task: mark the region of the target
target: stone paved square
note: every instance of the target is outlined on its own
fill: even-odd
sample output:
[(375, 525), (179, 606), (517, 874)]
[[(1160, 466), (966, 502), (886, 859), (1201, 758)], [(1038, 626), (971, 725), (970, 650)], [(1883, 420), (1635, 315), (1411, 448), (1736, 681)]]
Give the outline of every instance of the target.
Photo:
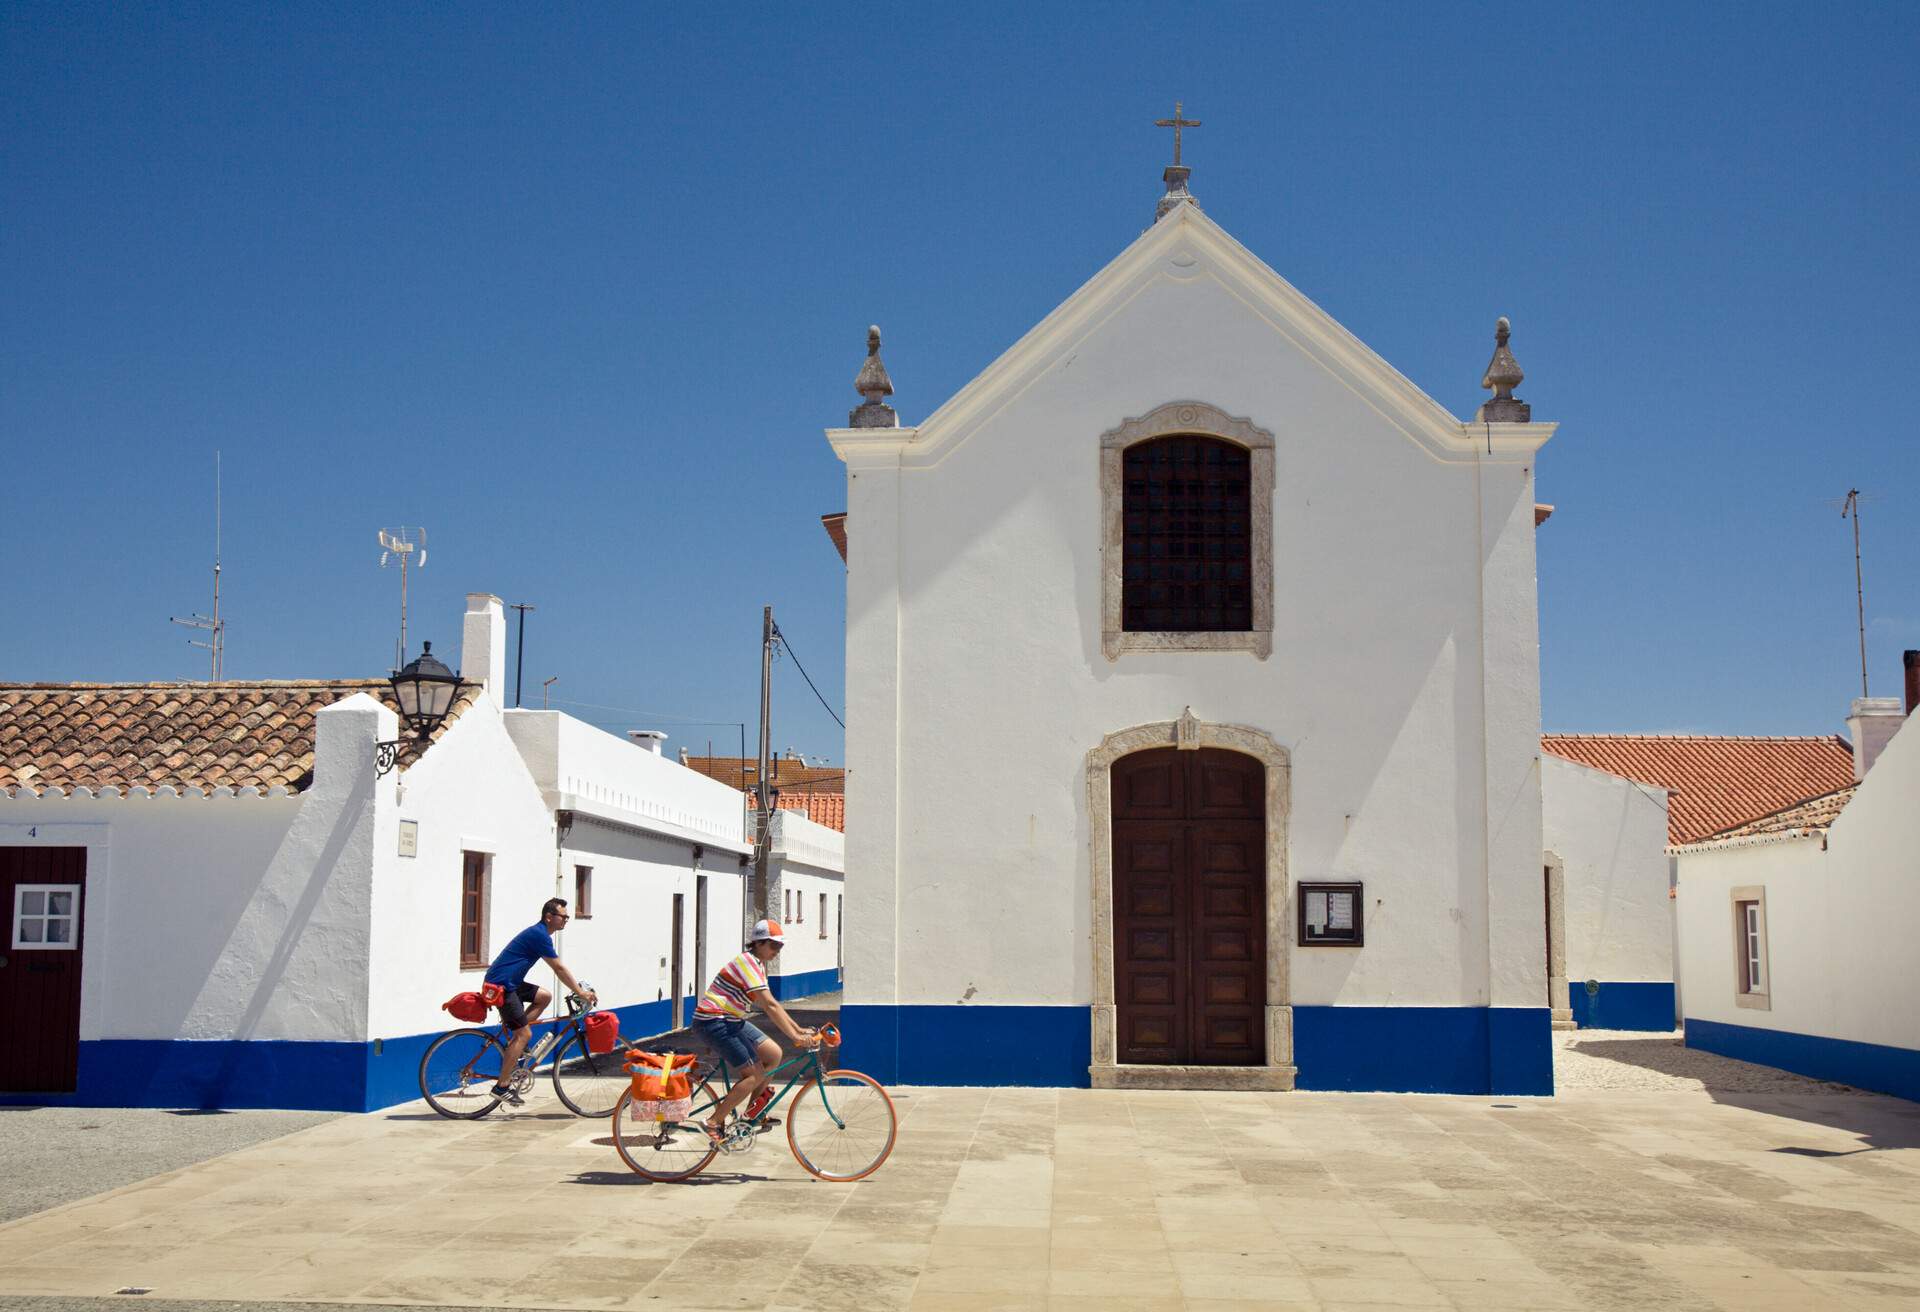
[[(691, 1186), (651, 1185), (623, 1170), (601, 1125), (558, 1114), (550, 1104), (472, 1124), (443, 1121), (417, 1104), (327, 1123), (0, 1227), (0, 1292), (90, 1298), (137, 1286), (157, 1300), (293, 1301), (545, 1308), (1286, 1309), (1896, 1308), (1920, 1306), (1920, 1107), (1684, 1050), (1674, 1038), (1580, 1033), (1561, 1036), (1561, 1094), (1553, 1099), (946, 1088), (899, 1089), (901, 1144), (878, 1175), (850, 1187), (812, 1181), (775, 1135)], [(1632, 1076), (1644, 1087), (1592, 1087)]]

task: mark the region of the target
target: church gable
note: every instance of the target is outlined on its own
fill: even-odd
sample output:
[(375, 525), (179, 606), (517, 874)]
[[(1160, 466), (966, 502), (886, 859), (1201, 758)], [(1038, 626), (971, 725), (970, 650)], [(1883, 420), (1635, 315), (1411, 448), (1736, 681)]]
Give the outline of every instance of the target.
[[(958, 447), (1085, 344), (1170, 288), (1207, 282), (1274, 331), (1300, 355), (1430, 456), (1445, 461), (1526, 457), (1552, 434), (1553, 425), (1492, 421), (1460, 422), (1191, 204), (1180, 203), (917, 428), (886, 430), (907, 464), (933, 463)], [(839, 430), (835, 445), (844, 446), (840, 438), (883, 438), (882, 430)]]

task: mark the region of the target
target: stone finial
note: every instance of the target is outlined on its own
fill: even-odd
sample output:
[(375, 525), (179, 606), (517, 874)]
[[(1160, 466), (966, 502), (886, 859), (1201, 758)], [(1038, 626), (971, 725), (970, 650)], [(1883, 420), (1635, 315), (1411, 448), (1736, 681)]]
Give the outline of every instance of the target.
[(899, 426), (897, 412), (883, 401), (893, 393), (893, 387), (885, 367), (880, 358), (881, 331), (876, 324), (868, 329), (868, 355), (855, 380), (855, 388), (866, 400), (850, 412), (849, 425), (854, 428)]
[(1503, 316), (1496, 321), (1496, 348), (1484, 375), (1481, 386), (1494, 392), (1494, 397), (1479, 408), (1477, 419), (1488, 422), (1530, 422), (1530, 405), (1514, 397), (1513, 390), (1524, 380), (1524, 375), (1508, 346), (1511, 330), (1510, 320)]
[(1162, 173), (1167, 189), (1156, 205), (1155, 216), (1156, 223), (1173, 209), (1182, 204), (1193, 204), (1197, 208), (1197, 202), (1187, 187), (1187, 180), (1191, 173), (1191, 168), (1183, 165), (1170, 165)]

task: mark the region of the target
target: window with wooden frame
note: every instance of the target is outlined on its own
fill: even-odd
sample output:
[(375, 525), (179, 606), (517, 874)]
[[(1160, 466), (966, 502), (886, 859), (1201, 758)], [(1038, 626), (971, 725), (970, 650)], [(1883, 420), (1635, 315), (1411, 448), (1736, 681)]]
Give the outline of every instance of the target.
[(1244, 447), (1216, 438), (1179, 434), (1138, 443), (1123, 452), (1123, 557), (1122, 628), (1128, 632), (1244, 632), (1252, 627), (1251, 566), (1250, 454)]
[(1767, 942), (1767, 928), (1764, 888), (1744, 887), (1731, 890), (1733, 916), (1736, 1000), (1738, 1006), (1756, 1009), (1770, 1009), (1771, 984)]
[(827, 896), (824, 892), (819, 894), (818, 915), (819, 926), (818, 937), (822, 940), (828, 938), (826, 917), (827, 907)]
[(583, 920), (592, 918), (592, 883), (593, 871), (591, 867), (576, 864), (573, 907), (575, 919)]
[(1102, 646), (1108, 660), (1138, 651), (1247, 651), (1264, 660), (1272, 651), (1274, 435), (1204, 402), (1172, 402), (1122, 424), (1101, 436), (1102, 540)]
[(803, 890), (795, 889), (793, 895), (793, 917), (796, 924), (804, 923), (804, 912), (805, 896)]
[(466, 850), (463, 856), (460, 911), (459, 948), (461, 969), (485, 969), (490, 963), (486, 931), (489, 895), (490, 855)]

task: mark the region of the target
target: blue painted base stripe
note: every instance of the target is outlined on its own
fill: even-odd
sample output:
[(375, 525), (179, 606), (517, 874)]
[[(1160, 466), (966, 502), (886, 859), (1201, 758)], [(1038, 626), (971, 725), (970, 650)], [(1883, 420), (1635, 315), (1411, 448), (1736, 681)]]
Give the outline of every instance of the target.
[(1069, 1006), (841, 1005), (839, 1024), (842, 1032), (841, 1065), (869, 1074), (884, 1083), (981, 1086), (1090, 1087), (1091, 1052), (1090, 1008)]
[[(1553, 1091), (1550, 1013), (1547, 1008), (1295, 1007), (1294, 1016), (1298, 1088), (1313, 1089), (1550, 1096)], [(1091, 1052), (1089, 1007), (1005, 1006), (897, 1006), (846, 1003), (841, 1010), (844, 1064), (888, 1082), (934, 1085), (1019, 1085), (1049, 1087), (1089, 1087)]]
[(1676, 1026), (1674, 985), (1670, 982), (1598, 982), (1598, 993), (1589, 994), (1584, 981), (1569, 982), (1569, 1004), (1576, 1027), (1583, 1028), (1671, 1032)]
[[(96, 1107), (261, 1108), (355, 1112), (371, 1111), (419, 1098), (418, 1067), (426, 1048), (444, 1029), (387, 1038), (374, 1042), (277, 1041), (91, 1040), (80, 1043), (77, 1088), (71, 1093), (0, 1095), (0, 1105), (43, 1105)], [(615, 1008), (623, 1038), (638, 1039), (665, 1033), (673, 1027), (670, 999)], [(688, 998), (684, 1014), (691, 1016), (694, 999)], [(447, 1028), (459, 1027), (449, 1018)]]
[(808, 997), (837, 990), (841, 987), (840, 972), (836, 967), (788, 975), (773, 975), (769, 977), (770, 990), (775, 998), (782, 1001)]
[(1296, 1087), (1309, 1090), (1403, 1092), (1485, 1095), (1550, 1095), (1553, 1091), (1551, 1015), (1547, 1008), (1295, 1006), (1294, 1011)]
[(1813, 1078), (1831, 1080), (1920, 1102), (1920, 1050), (1687, 1018), (1684, 1023), (1686, 1046), (1745, 1061), (1772, 1066)]

